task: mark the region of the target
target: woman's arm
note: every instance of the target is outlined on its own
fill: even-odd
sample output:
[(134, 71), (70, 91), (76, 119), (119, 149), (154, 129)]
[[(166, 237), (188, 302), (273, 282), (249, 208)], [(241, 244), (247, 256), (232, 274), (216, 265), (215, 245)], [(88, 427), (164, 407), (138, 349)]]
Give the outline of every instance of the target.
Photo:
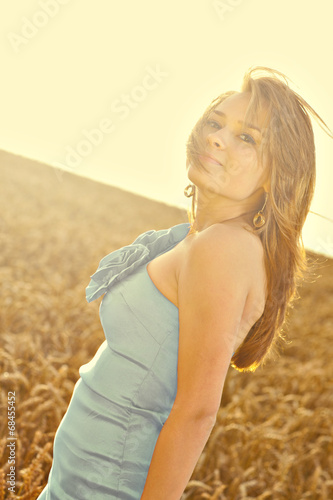
[(169, 416), (162, 429), (156, 443), (141, 500), (178, 500), (185, 488), (214, 425), (220, 404), (223, 386), (232, 355), (244, 308), (253, 278), (251, 271), (251, 260), (255, 248), (244, 231), (230, 226), (214, 225), (203, 232), (193, 235), (185, 260), (178, 277), (179, 337), (177, 394)]
[(161, 431), (156, 444), (141, 500), (179, 500), (189, 480), (204, 446), (207, 441), (213, 427), (213, 419), (197, 419), (192, 415), (170, 414)]

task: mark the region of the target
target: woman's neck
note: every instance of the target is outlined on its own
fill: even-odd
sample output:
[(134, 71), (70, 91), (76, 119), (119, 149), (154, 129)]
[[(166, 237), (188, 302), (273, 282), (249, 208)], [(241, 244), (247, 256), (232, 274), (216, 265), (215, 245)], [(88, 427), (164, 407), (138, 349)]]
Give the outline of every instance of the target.
[(203, 195), (199, 192), (197, 196), (197, 205), (193, 227), (196, 232), (199, 232), (216, 223), (230, 223), (244, 227), (246, 225), (251, 227), (254, 214), (261, 208), (264, 202), (264, 190), (260, 188), (248, 198), (244, 200), (232, 200), (220, 197), (208, 197)]

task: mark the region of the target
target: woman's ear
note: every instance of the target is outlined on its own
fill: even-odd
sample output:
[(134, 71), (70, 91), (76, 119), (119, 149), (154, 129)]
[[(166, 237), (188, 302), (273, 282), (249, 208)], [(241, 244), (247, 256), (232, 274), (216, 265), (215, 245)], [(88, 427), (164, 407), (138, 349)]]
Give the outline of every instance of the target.
[(267, 165), (265, 165), (265, 174), (263, 179), (263, 183), (262, 186), (265, 191), (265, 192), (269, 192), (270, 188), (270, 180), (269, 173)]
[(265, 192), (269, 192), (270, 186), (270, 182), (268, 178), (264, 183), (263, 186), (262, 186), (265, 191)]

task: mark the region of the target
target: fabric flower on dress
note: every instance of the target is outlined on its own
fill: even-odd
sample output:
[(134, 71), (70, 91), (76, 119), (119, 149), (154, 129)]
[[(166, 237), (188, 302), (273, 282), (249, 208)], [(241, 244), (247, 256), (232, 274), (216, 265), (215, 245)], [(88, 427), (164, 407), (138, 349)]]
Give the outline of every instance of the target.
[(113, 252), (102, 258), (95, 273), (89, 277), (91, 278), (89, 285), (86, 288), (86, 300), (90, 302), (107, 292), (110, 287), (133, 272), (140, 266), (147, 263), (158, 255), (166, 251), (184, 238), (188, 232), (190, 227), (190, 223), (185, 223), (171, 227), (173, 228), (158, 231), (152, 230), (146, 232), (140, 235), (131, 245), (125, 246)]

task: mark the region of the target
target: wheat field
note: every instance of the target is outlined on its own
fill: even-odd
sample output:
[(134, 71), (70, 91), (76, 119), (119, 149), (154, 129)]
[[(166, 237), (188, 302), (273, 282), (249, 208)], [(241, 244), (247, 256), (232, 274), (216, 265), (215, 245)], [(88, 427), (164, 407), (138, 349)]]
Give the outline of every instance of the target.
[[(91, 359), (104, 338), (98, 315), (99, 300), (87, 305), (84, 290), (101, 257), (123, 245), (129, 244), (143, 231), (170, 227), (188, 220), (185, 211), (113, 188), (3, 151), (0, 155), (1, 181), (0, 213), (1, 263), (0, 335), (1, 339), (0, 499), (35, 500), (46, 484), (52, 461), (52, 449), (54, 434), (68, 405), (80, 366)], [(333, 439), (332, 434), (333, 412), (333, 261), (321, 256), (311, 255), (316, 261), (316, 275), (303, 284), (300, 295), (290, 312), (285, 330), (288, 341), (280, 355), (255, 372), (242, 374), (230, 369), (227, 378), (216, 425), (181, 500), (251, 500), (333, 500)], [(15, 393), (15, 451), (11, 453), (8, 421), (8, 393)], [(15, 453), (15, 493), (9, 492), (10, 462)]]

